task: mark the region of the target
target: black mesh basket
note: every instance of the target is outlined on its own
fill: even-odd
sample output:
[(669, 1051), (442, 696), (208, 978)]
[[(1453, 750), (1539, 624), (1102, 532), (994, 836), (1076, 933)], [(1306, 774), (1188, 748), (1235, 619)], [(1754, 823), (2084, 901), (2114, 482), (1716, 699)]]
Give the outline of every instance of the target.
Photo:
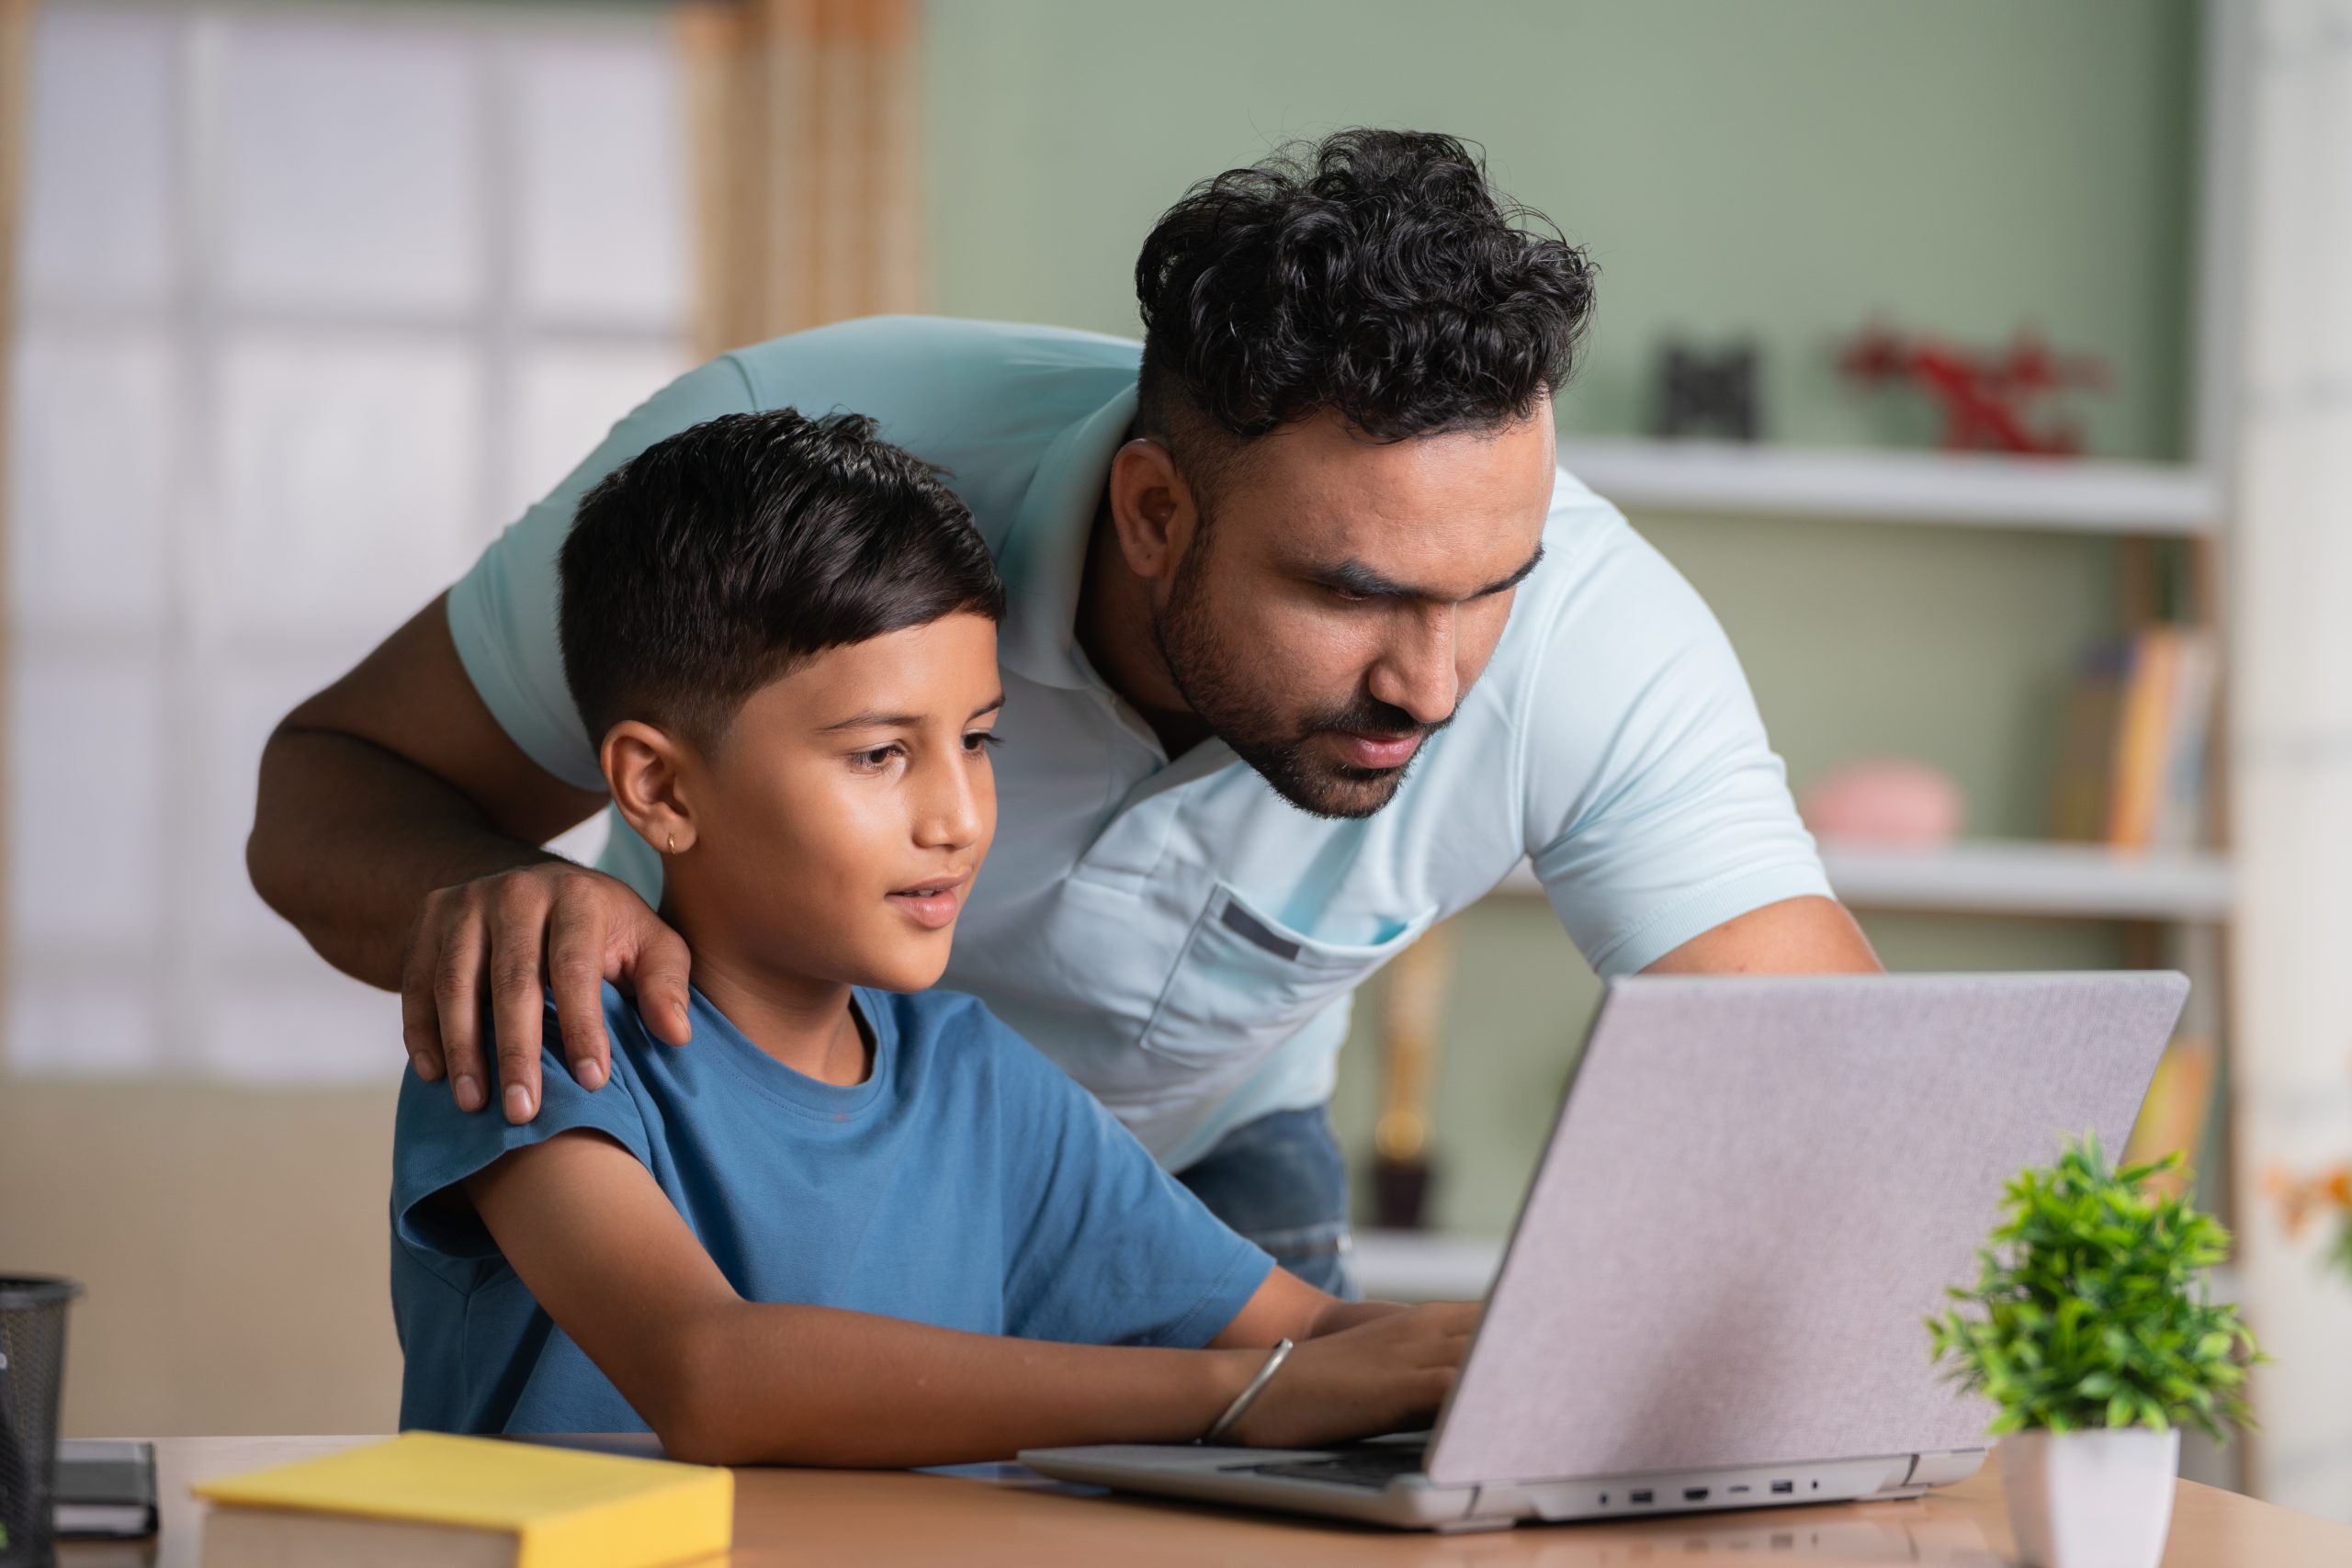
[(58, 1423), (64, 1361), (67, 1305), (81, 1291), (79, 1284), (64, 1279), (0, 1275), (0, 1568), (45, 1568), (53, 1559), (52, 1501)]

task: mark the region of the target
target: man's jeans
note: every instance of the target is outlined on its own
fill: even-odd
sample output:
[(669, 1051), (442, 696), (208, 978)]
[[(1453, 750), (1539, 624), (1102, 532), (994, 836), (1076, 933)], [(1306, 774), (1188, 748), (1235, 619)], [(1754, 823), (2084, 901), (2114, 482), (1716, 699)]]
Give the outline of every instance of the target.
[(1359, 1293), (1351, 1268), (1347, 1178), (1344, 1163), (1324, 1110), (1278, 1111), (1237, 1128), (1177, 1178), (1233, 1229), (1256, 1243), (1294, 1274), (1341, 1299), (1356, 1300)]

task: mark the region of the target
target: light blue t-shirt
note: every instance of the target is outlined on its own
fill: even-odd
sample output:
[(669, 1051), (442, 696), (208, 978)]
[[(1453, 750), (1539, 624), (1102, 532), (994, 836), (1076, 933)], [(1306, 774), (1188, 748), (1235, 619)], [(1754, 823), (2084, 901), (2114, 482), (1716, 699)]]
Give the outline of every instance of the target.
[(608, 984), (604, 1006), (613, 1044), (611, 1081), (593, 1094), (576, 1086), (551, 1050), (542, 1060), (545, 1107), (526, 1126), (457, 1110), (446, 1088), (406, 1076), (397, 1111), (392, 1197), (392, 1304), (405, 1361), (400, 1426), (463, 1432), (611, 1432), (646, 1429), (620, 1393), (540, 1308), (464, 1201), (425, 1201), (508, 1153), (573, 1128), (604, 1133), (645, 1165), (741, 1297), (863, 1311), (969, 1332), (1079, 1343), (1200, 1348), (1227, 1325), (1272, 1270), (1272, 1258), (1217, 1221), (1088, 1095), (968, 996), (854, 991), (872, 1039), (872, 1071), (860, 1085), (831, 1086), (778, 1064), (695, 991), (690, 1050), (653, 1042), (629, 1002)]
[[(601, 791), (598, 761), (564, 682), (556, 627), (556, 556), (585, 490), (650, 444), (718, 415), (785, 407), (871, 414), (886, 437), (944, 469), (997, 557), (1009, 593), (1000, 648), (1005, 687), (996, 844), (963, 909), (944, 984), (973, 994), (1110, 1107), (1170, 1169), (1182, 1169), (1247, 1120), (1328, 1100), (1355, 987), (1432, 924), (1479, 899), (1528, 861), (1569, 936), (1603, 976), (1637, 972), (1707, 930), (1766, 904), (1830, 890), (1727, 639), (1693, 589), (1610, 505), (1565, 471), (1555, 480), (1541, 563), (1519, 590), (1497, 651), (1447, 728), (1426, 740), (1392, 803), (1369, 819), (1330, 822), (1300, 812), (1216, 739), (1170, 760), (1147, 723), (1098, 677), (1076, 644), (1074, 621), (1087, 543), (1111, 460), (1134, 419), (1138, 344), (1062, 329), (941, 319), (886, 318), (842, 323), (744, 348), (686, 374), (620, 422), (575, 472), (494, 542), (448, 595), (448, 623), (464, 668), (505, 733), (551, 774)], [(616, 818), (604, 866), (656, 900), (661, 857)]]

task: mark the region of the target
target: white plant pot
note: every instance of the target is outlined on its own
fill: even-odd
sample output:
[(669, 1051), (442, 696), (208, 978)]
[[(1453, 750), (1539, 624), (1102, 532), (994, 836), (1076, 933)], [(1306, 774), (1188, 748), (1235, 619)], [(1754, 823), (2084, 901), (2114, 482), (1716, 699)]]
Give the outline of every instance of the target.
[(2157, 1568), (2167, 1536), (2178, 1463), (2179, 1432), (2120, 1427), (2057, 1434), (2035, 1430), (2004, 1437), (1998, 1443), (1999, 1461), (2017, 1552), (2027, 1568)]

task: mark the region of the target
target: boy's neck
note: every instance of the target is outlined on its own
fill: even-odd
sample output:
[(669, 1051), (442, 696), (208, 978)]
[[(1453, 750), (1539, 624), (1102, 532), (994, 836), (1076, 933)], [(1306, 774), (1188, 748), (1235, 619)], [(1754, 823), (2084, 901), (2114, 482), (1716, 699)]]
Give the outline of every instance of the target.
[(690, 950), (692, 983), (735, 1028), (767, 1055), (807, 1077), (846, 1088), (865, 1081), (871, 1070), (869, 1046), (851, 1004), (852, 987), (845, 982), (777, 971), (734, 951), (722, 940), (709, 940), (665, 900), (660, 912), (684, 938)]

